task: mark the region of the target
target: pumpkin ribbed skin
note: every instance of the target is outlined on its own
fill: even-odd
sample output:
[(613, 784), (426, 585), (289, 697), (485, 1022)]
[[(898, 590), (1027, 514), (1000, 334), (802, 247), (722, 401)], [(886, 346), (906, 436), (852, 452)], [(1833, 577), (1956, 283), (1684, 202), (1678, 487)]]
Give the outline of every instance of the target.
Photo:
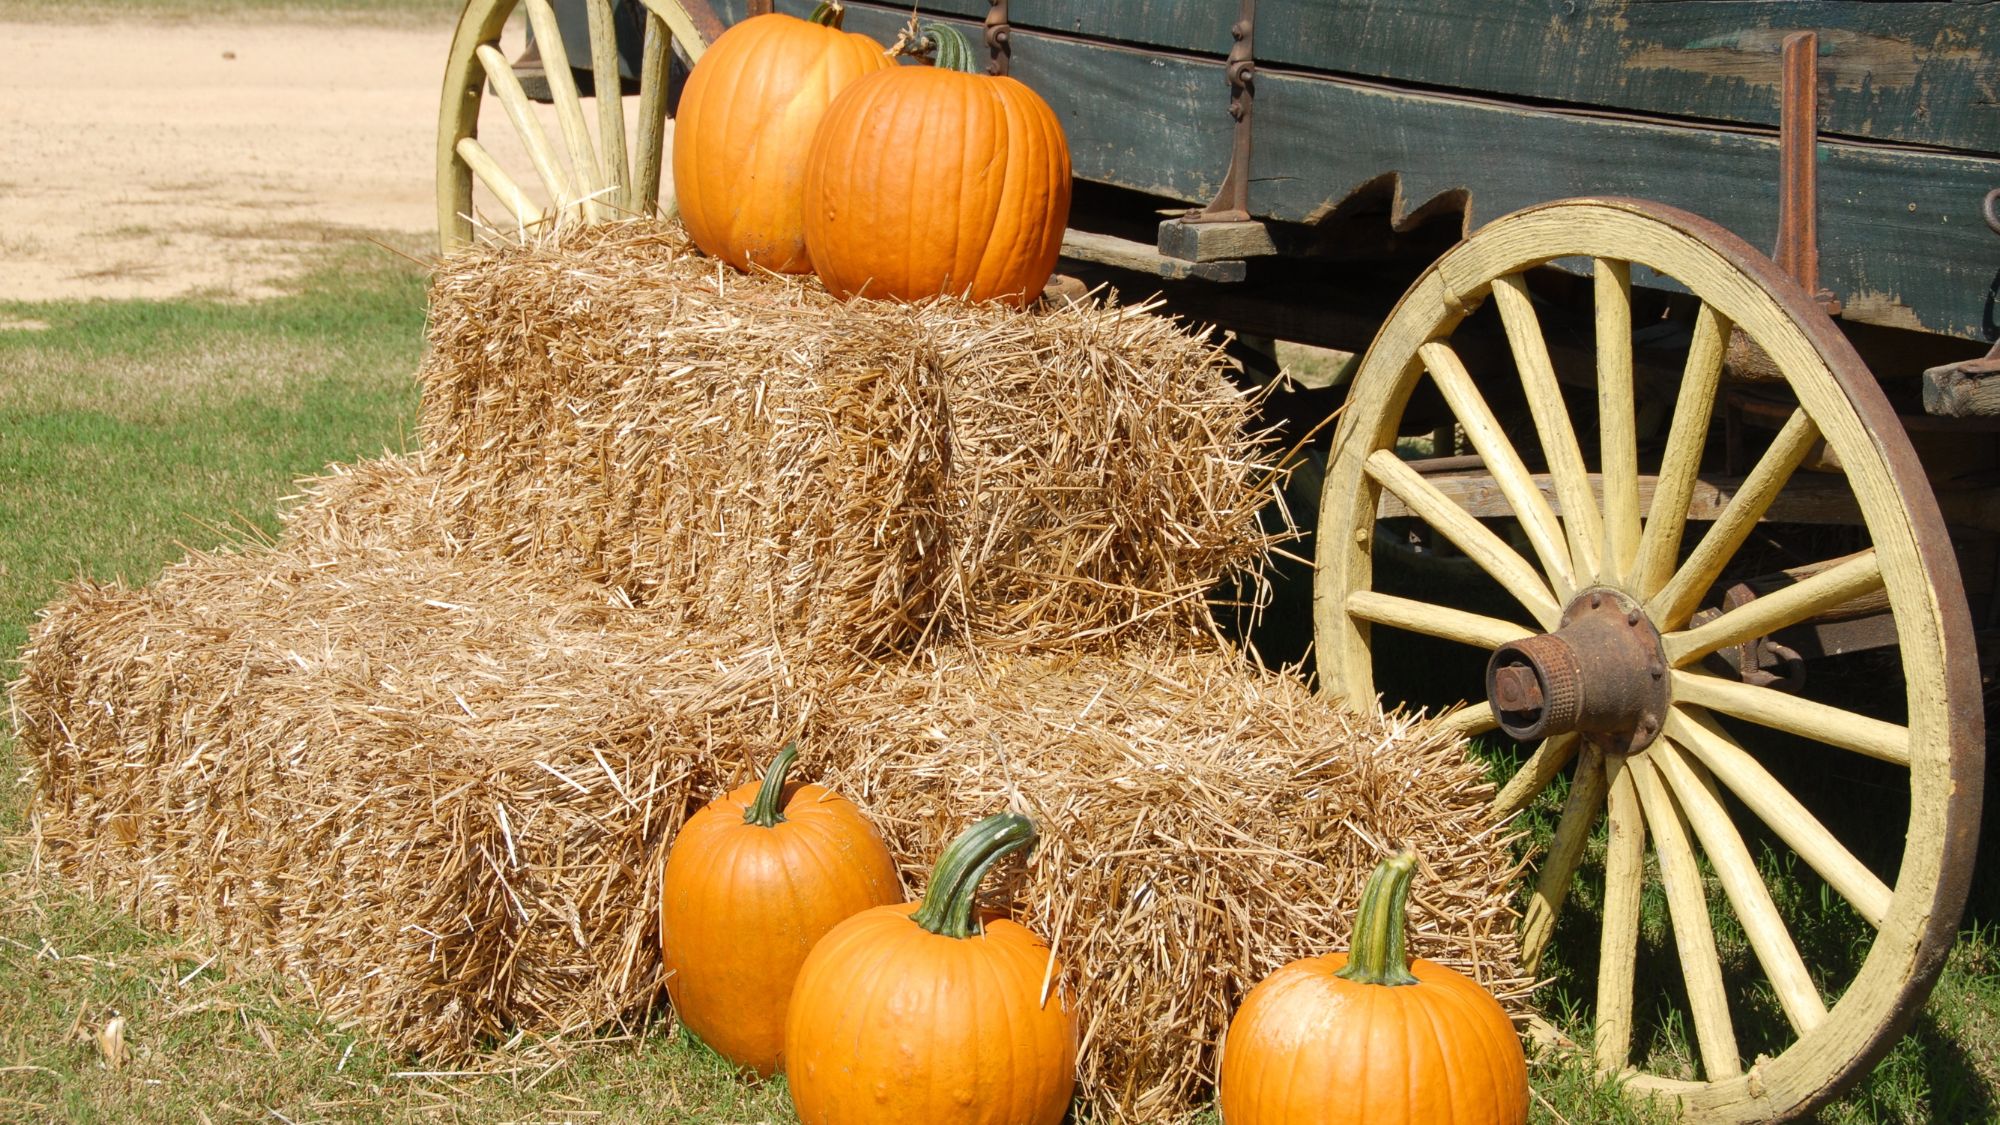
[(862, 75), (892, 67), (880, 44), (866, 37), (777, 12), (738, 22), (715, 41), (689, 75), (677, 113), (673, 147), (673, 179), (681, 217), (691, 238), (703, 251), (743, 270), (754, 264), (778, 272), (810, 273), (802, 225), (804, 157), (827, 105), (846, 86)]
[(786, 1011), (801, 966), (816, 943), (842, 921), (869, 908), (900, 901), (902, 895), (895, 865), (879, 835), (853, 804), (818, 785), (798, 785), (782, 803), (782, 821), (768, 828), (745, 820), (762, 787), (754, 783), (733, 790), (692, 815), (673, 842), (663, 879), (660, 913), (663, 962), (670, 973), (666, 986), (680, 1020), (709, 1046), (738, 1065), (768, 1077), (782, 1066)]
[(1402, 939), (1404, 902), (1415, 859), (1407, 851), (1383, 863), (1371, 876), (1355, 925), (1354, 951), (1292, 961), (1255, 986), (1227, 1031), (1218, 1081), (1220, 1110), (1227, 1125), (1525, 1125), (1529, 1100), (1525, 1057), (1518, 1037), (1499, 1002), (1470, 978), (1425, 959), (1405, 960)]
[(1054, 112), (1037, 94), (1013, 78), (969, 74), (939, 67), (905, 66), (860, 78), (833, 100), (814, 140), (806, 167), (806, 239), (815, 271), (835, 296), (865, 295), (915, 301), (942, 293), (1020, 305), (1038, 297), (1054, 268), (1070, 208), (1071, 174), (1068, 146)]
[(1506, 1125), (1526, 1121), (1528, 1097), (1523, 1050), (1500, 1004), (1475, 983), (1452, 970), (1420, 958), (1410, 964), (1418, 984), (1391, 988), (1351, 982), (1332, 975), (1348, 961), (1346, 953), (1294, 961), (1260, 983), (1245, 1000), (1229, 1029), (1220, 1073), (1220, 1104), (1225, 1125)]
[[(924, 903), (879, 907), (842, 922), (817, 945), (802, 967), (786, 1027), (786, 1073), (795, 1108), (803, 1125), (1058, 1125), (1071, 1103), (1078, 1032), (1077, 1016), (1059, 983), (1062, 969), (1042, 939), (1013, 921), (992, 918), (977, 928), (969, 922), (978, 880), (997, 853), (958, 871), (964, 878), (947, 880), (954, 850), (978, 833), (1009, 829), (998, 821), (1028, 822), (1002, 814), (970, 829), (946, 854)], [(945, 881), (959, 888), (949, 909), (936, 911)], [(935, 929), (942, 914), (951, 916), (942, 933)]]

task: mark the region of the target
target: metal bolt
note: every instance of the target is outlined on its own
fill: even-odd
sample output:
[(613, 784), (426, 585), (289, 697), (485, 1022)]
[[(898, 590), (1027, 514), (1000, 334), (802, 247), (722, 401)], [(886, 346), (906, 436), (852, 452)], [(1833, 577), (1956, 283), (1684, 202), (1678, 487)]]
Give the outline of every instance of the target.
[(1595, 609), (1600, 608), (1601, 599), (1601, 595), (1596, 593), (1590, 594), (1589, 603), (1590, 608)]
[(1665, 670), (1664, 665), (1656, 660), (1649, 665), (1648, 671), (1651, 677), (1657, 680), (1663, 678)]
[(1641, 618), (1641, 614), (1639, 610), (1635, 608), (1628, 612), (1626, 619), (1628, 626), (1636, 627), (1639, 623)]
[(1510, 665), (1496, 670), (1494, 674), (1495, 703), (1501, 711), (1522, 712), (1540, 708), (1544, 701), (1544, 695), (1538, 678), (1532, 669), (1523, 665)]

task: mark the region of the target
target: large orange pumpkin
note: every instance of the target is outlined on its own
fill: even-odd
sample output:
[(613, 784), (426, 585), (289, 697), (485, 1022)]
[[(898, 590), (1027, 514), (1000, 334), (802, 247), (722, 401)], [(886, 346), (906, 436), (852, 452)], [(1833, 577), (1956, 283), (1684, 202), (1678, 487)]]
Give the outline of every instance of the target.
[(1227, 1031), (1219, 1079), (1219, 1102), (1225, 1125), (1520, 1125), (1527, 1120), (1529, 1096), (1525, 1059), (1519, 1038), (1498, 1002), (1472, 980), (1426, 959), (1409, 960), (1404, 953), (1405, 904), (1416, 858), (1406, 850), (1377, 866), (1363, 892), (1349, 953), (1293, 961), (1268, 977), (1247, 996)]
[(1033, 845), (1034, 824), (1018, 815), (1000, 814), (972, 826), (944, 851), (922, 903), (875, 908), (848, 919), (821, 940), (800, 972), (786, 1031), (786, 1075), (796, 1111), (806, 1125), (1057, 1125), (1072, 1100), (1078, 1022), (1060, 983), (1061, 968), (1045, 941), (1009, 919), (974, 920), (978, 883), (1000, 857)]
[(673, 177), (680, 215), (691, 238), (702, 250), (743, 270), (753, 265), (781, 272), (805, 273), (811, 270), (802, 229), (804, 157), (827, 105), (843, 88), (861, 75), (893, 66), (881, 45), (863, 35), (840, 31), (840, 4), (826, 3), (808, 21), (776, 12), (755, 16), (731, 27), (706, 51), (689, 76), (678, 108), (673, 141)]
[(768, 1077), (781, 1066), (785, 1015), (799, 969), (816, 942), (842, 920), (868, 908), (903, 900), (896, 868), (881, 838), (853, 804), (818, 785), (801, 785), (785, 796), (786, 778), (798, 750), (789, 744), (772, 763), (761, 783), (739, 787), (693, 814), (673, 842), (663, 879), (660, 924), (668, 991), (680, 1020), (714, 1050), (741, 1066)]
[(938, 25), (928, 32), (938, 45), (937, 66), (903, 66), (865, 76), (845, 89), (827, 109), (807, 159), (805, 233), (815, 272), (836, 297), (856, 294), (913, 301), (943, 293), (1021, 305), (1040, 296), (1057, 260), (1070, 207), (1071, 161), (1063, 131), (1049, 105), (1028, 87), (1009, 77), (967, 73), (971, 52), (957, 32)]

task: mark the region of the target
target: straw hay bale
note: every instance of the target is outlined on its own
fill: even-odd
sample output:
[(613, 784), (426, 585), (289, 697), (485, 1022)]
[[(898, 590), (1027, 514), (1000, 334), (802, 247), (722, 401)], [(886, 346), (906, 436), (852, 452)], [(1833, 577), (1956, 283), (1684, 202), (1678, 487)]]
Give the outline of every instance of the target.
[(49, 611), (34, 633), (11, 698), (21, 743), (38, 768), (34, 826), (39, 860), (157, 925), (203, 931), (306, 986), (330, 1013), (361, 1017), (399, 1048), (457, 1055), (523, 1027), (546, 1033), (596, 1027), (647, 1008), (658, 984), (655, 926), (639, 905), (652, 893), (659, 853), (693, 802), (741, 772), (735, 754), (764, 755), (785, 682), (767, 650), (740, 636), (695, 642), (638, 622), (604, 589), (427, 553), (356, 550), (333, 556), (296, 548), (192, 557), (142, 591), (85, 582)]
[(451, 536), (490, 554), (600, 580), (694, 625), (753, 611), (805, 645), (877, 652), (938, 635), (974, 635), (990, 646), (1072, 642), (1138, 626), (1164, 632), (1206, 626), (1204, 594), (1226, 575), (1261, 564), (1267, 542), (1255, 514), (1270, 490), (1269, 451), (1249, 429), (1252, 405), (1229, 383), (1219, 348), (1143, 311), (1090, 304), (1023, 312), (940, 299), (923, 305), (833, 300), (819, 286), (787, 277), (738, 275), (693, 252), (677, 226), (639, 221), (583, 229), (530, 245), (473, 252), (445, 264), (433, 285), (422, 426)]
[(189, 559), (143, 591), (84, 583), (39, 623), (12, 698), (17, 724), (41, 780), (34, 821), (39, 859), (156, 923), (204, 931), (306, 986), (329, 1012), (361, 1019), (394, 1046), (448, 1059), (515, 1033), (575, 1032), (643, 1016), (656, 997), (659, 968), (654, 911), (661, 848), (692, 808), (752, 773), (784, 739), (799, 737), (809, 753), (800, 774), (828, 779), (878, 819), (914, 891), (943, 843), (974, 818), (1011, 806), (1037, 818), (1045, 839), (1015, 891), (1018, 912), (1057, 944), (1085, 1017), (1080, 1094), (1096, 1109), (1132, 1120), (1167, 1120), (1204, 1099), (1225, 1019), (1249, 986), (1285, 959), (1344, 946), (1354, 894), (1370, 865), (1394, 843), (1414, 843), (1427, 862), (1414, 902), (1414, 951), (1468, 968), (1509, 997), (1521, 990), (1507, 899), (1512, 870), (1508, 844), (1484, 824), (1479, 768), (1430, 725), (1353, 714), (1220, 649), (1185, 645), (1014, 655), (943, 645), (918, 661), (796, 664), (752, 635), (687, 631), (601, 587), (460, 555), (351, 546), (333, 555), (298, 544)]
[[(1253, 984), (1290, 959), (1347, 948), (1353, 906), (1370, 869), (1400, 843), (1414, 845), (1424, 864), (1411, 898), (1410, 951), (1465, 970), (1517, 1008), (1526, 994), (1508, 889), (1517, 873), (1508, 841), (1486, 822), (1483, 770), (1437, 727), (1404, 717), (1365, 716), (1313, 695), (1290, 677), (1251, 671), (1232, 651), (1185, 648), (1006, 660), (950, 652), (930, 666), (889, 669), (848, 686), (822, 710), (807, 743), (837, 788), (870, 811), (898, 856), (926, 863), (972, 819), (1010, 809), (1033, 817), (1043, 840), (1012, 894), (1017, 915), (1054, 943), (1080, 1003), (1084, 1031), (1079, 1093), (1098, 1112), (1147, 1123), (1177, 1118), (1211, 1098), (1217, 1046), (1235, 1007)], [(924, 872), (910, 871), (905, 881), (921, 889)]]

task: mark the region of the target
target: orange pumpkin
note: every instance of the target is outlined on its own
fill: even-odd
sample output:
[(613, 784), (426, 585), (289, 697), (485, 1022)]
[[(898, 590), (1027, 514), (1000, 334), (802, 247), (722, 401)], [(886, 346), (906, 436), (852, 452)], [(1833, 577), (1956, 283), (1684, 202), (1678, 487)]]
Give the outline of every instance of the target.
[(1405, 905), (1416, 857), (1406, 850), (1377, 866), (1363, 891), (1350, 952), (1300, 960), (1282, 967), (1251, 991), (1228, 1028), (1219, 1076), (1219, 1099), (1224, 1125), (1520, 1125), (1527, 1120), (1529, 1093), (1525, 1059), (1519, 1039), (1500, 1004), (1476, 983), (1449, 968), (1404, 954)]
[(818, 785), (800, 785), (785, 797), (786, 778), (798, 751), (789, 744), (772, 763), (761, 783), (741, 786), (696, 812), (682, 828), (669, 851), (660, 905), (660, 928), (669, 995), (682, 1022), (713, 1049), (740, 1066), (769, 1077), (781, 1066), (785, 1015), (799, 969), (816, 942), (841, 921), (868, 908), (903, 900), (895, 865), (879, 835), (853, 804)]
[(1060, 984), (1061, 969), (1044, 940), (1006, 918), (974, 921), (978, 883), (1000, 857), (1033, 846), (1036, 829), (1025, 817), (1003, 813), (972, 826), (945, 850), (921, 903), (875, 908), (842, 922), (817, 945), (801, 970), (786, 1030), (786, 1074), (797, 1114), (805, 1125), (1057, 1125), (1071, 1102), (1078, 1031), (1076, 1017)]
[(681, 218), (692, 240), (705, 252), (743, 270), (753, 265), (780, 272), (807, 273), (812, 269), (804, 244), (802, 219), (804, 156), (827, 105), (838, 92), (861, 75), (893, 66), (880, 44), (862, 35), (840, 31), (840, 4), (823, 2), (808, 21), (776, 12), (755, 16), (731, 27), (705, 52), (687, 80), (676, 118), (673, 147), (673, 180)]
[(1069, 214), (1071, 179), (1069, 151), (1061, 126), (1045, 100), (1010, 77), (968, 73), (972, 53), (959, 33), (937, 25), (928, 30), (938, 49), (937, 66), (904, 66), (862, 77), (841, 93), (827, 109), (807, 160), (805, 233), (815, 272), (833, 294), (917, 300), (943, 293), (1023, 305), (1039, 296), (1055, 265)]

